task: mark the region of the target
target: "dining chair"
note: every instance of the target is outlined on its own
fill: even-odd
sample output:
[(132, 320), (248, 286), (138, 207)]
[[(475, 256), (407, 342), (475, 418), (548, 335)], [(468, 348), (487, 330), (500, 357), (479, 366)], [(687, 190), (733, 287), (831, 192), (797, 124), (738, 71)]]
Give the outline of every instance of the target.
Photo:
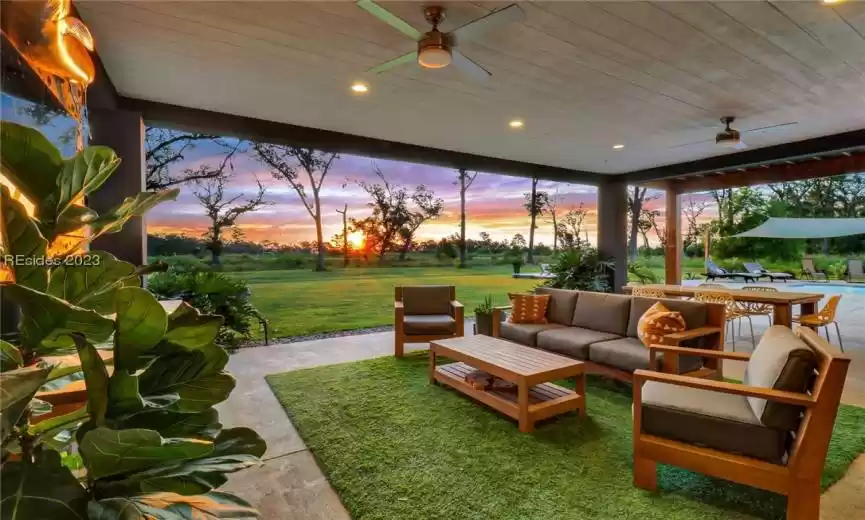
[(645, 297), (650, 298), (667, 298), (664, 290), (654, 287), (650, 287), (634, 286), (632, 290), (633, 296)]
[[(770, 326), (772, 325), (774, 310), (773, 304), (752, 302), (743, 302), (741, 303), (743, 311), (752, 316), (767, 316)], [(766, 292), (777, 293), (778, 289), (773, 287), (761, 286), (747, 286), (741, 288), (744, 290), (759, 292)]]
[(836, 317), (837, 307), (841, 299), (841, 295), (834, 295), (829, 298), (826, 304), (820, 311), (815, 314), (793, 316), (793, 321), (818, 331), (820, 327), (825, 327), (827, 341), (830, 341), (829, 332), (829, 325), (834, 324), (839, 343), (839, 346), (842, 352), (844, 351), (842, 338)]
[(730, 337), (732, 341), (733, 351), (735, 351), (735, 324), (736, 320), (747, 319), (749, 323), (751, 333), (752, 345), (756, 347), (753, 325), (750, 315), (746, 314), (741, 306), (731, 294), (725, 292), (705, 291), (695, 293), (694, 300), (705, 303), (717, 303), (725, 305), (726, 309), (726, 323), (730, 325)]

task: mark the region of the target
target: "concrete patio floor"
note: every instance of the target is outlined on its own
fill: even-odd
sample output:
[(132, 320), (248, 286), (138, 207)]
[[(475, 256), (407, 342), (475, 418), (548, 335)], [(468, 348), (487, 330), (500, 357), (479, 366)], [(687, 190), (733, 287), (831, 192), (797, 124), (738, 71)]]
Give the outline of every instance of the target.
[[(227, 426), (247, 426), (256, 430), (269, 443), (263, 466), (232, 475), (225, 489), (238, 494), (258, 507), (265, 519), (279, 519), (342, 520), (351, 518), (265, 381), (265, 375), (315, 366), (354, 361), (392, 354), (393, 336), (391, 331), (245, 349), (232, 355), (228, 367), (237, 379), (237, 386), (229, 400), (219, 406), (221, 420)], [(845, 387), (843, 402), (865, 407), (865, 295), (844, 295), (838, 313), (846, 352), (853, 359)], [(821, 502), (821, 520), (848, 520), (865, 516), (865, 454), (856, 460), (844, 478), (825, 493)], [(745, 325), (742, 336), (736, 339), (736, 350), (751, 351), (750, 336)], [(725, 374), (730, 377), (741, 377), (744, 364), (733, 362), (725, 365)], [(756, 339), (768, 325), (765, 318), (754, 318)], [(786, 289), (780, 284), (775, 284), (782, 290)]]

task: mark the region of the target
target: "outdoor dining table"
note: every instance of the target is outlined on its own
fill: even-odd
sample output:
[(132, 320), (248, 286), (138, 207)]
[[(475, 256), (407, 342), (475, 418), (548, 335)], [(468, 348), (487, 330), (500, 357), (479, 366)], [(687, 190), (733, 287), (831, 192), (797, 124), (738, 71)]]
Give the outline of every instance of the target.
[[(672, 297), (692, 297), (701, 292), (722, 292), (732, 295), (735, 300), (739, 302), (768, 304), (773, 306), (773, 324), (792, 327), (793, 306), (798, 304), (802, 315), (816, 313), (816, 304), (823, 298), (825, 294), (806, 292), (791, 292), (787, 291), (769, 292), (724, 288), (674, 285), (653, 284), (641, 285), (642, 287), (662, 290), (665, 295)], [(629, 294), (632, 290), (633, 286), (624, 286), (624, 291)]]

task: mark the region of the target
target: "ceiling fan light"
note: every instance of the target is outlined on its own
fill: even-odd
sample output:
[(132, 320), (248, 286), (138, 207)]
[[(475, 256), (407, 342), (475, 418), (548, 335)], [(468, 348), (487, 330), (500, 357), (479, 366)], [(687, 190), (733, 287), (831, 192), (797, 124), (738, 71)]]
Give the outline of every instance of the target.
[(720, 140), (715, 142), (720, 146), (726, 148), (734, 149), (738, 147), (741, 143), (741, 139), (726, 139), (724, 140)]
[(451, 62), (451, 53), (446, 48), (440, 47), (428, 47), (421, 50), (418, 54), (418, 64), (425, 68), (434, 69), (447, 67)]

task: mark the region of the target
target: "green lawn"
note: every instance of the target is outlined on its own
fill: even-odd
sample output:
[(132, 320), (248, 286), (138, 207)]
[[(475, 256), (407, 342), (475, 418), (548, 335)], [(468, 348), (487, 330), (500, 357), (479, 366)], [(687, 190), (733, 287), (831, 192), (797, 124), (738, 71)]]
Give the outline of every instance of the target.
[[(268, 382), (354, 519), (362, 520), (445, 519), (478, 520), (660, 520), (783, 519), (786, 504), (782, 496), (666, 466), (660, 467), (658, 494), (645, 492), (632, 486), (631, 394), (608, 382), (591, 377), (587, 395), (588, 415), (584, 420), (571, 413), (538, 426), (533, 434), (521, 434), (514, 422), (448, 389), (427, 383), (427, 356), (414, 354), (400, 360), (391, 357), (294, 371), (268, 377)], [(865, 446), (862, 425), (865, 421), (865, 409), (842, 405), (838, 415), (823, 474), (823, 488), (838, 480)]]
[[(512, 279), (512, 266), (486, 266), (461, 269), (453, 267), (391, 268), (354, 268), (320, 272), (305, 270), (278, 270), (254, 272), (226, 273), (234, 277), (245, 279), (250, 285), (253, 303), (270, 321), (276, 338), (330, 331), (345, 330), (393, 324), (393, 288), (397, 285), (422, 284), (457, 285), (457, 299), (464, 304), (466, 315), (471, 315), (475, 306), (482, 302), (485, 296), (492, 293), (495, 305), (507, 304), (507, 292), (528, 290), (536, 286), (539, 281)], [(525, 271), (539, 270), (528, 265)]]

